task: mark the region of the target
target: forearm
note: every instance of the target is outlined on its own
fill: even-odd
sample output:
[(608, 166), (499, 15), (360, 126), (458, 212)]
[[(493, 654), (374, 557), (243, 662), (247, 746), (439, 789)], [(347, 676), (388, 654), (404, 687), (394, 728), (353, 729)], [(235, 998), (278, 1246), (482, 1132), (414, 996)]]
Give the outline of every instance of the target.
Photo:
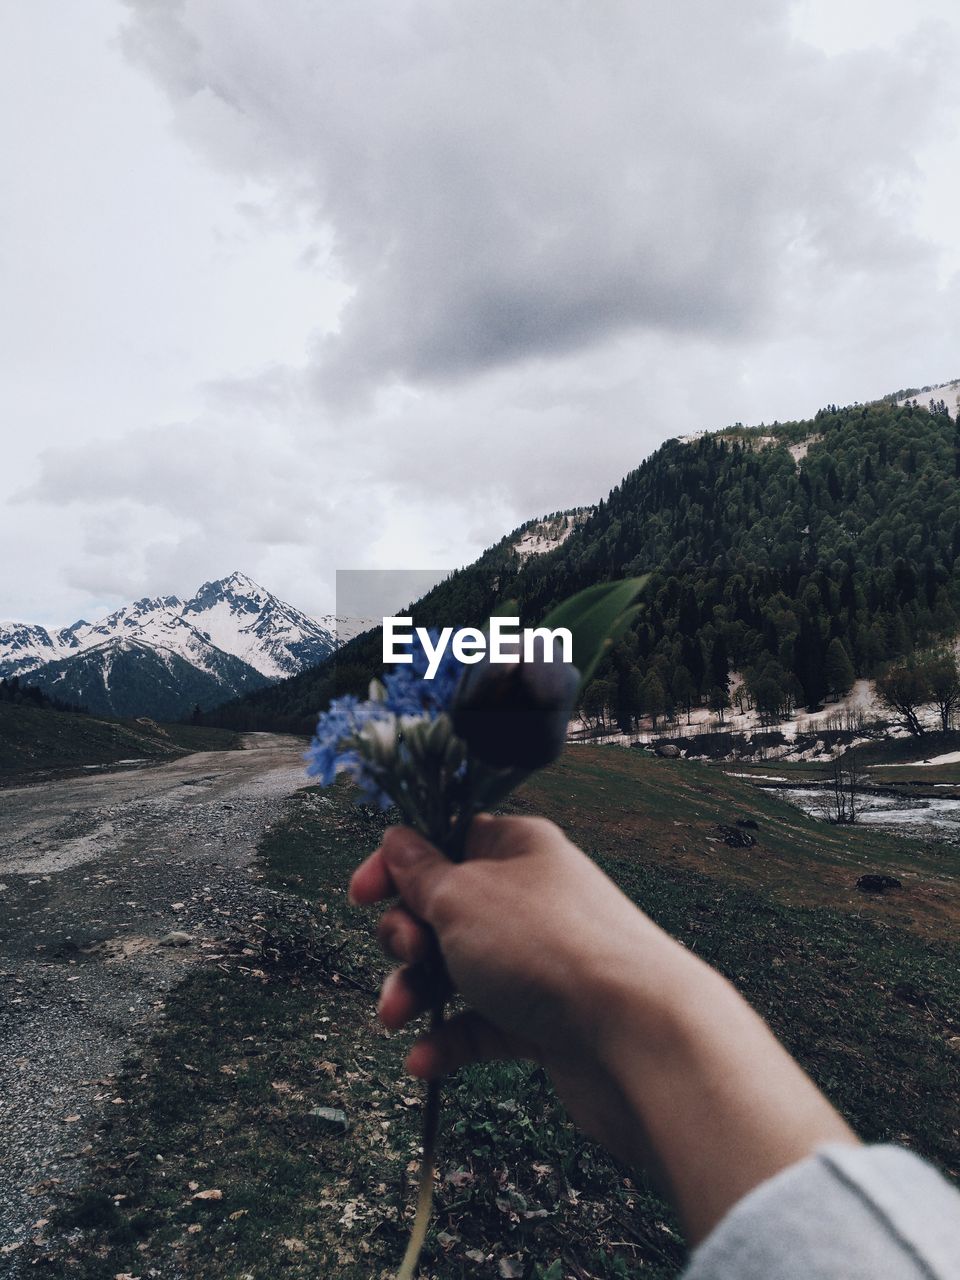
[(699, 1241), (746, 1192), (827, 1142), (857, 1142), (845, 1124), (730, 984), (656, 926), (550, 824), (527, 819), (484, 819), (473, 824), (468, 860), (455, 866), (412, 832), (396, 828), (352, 880), (354, 902), (375, 902), (398, 893), (405, 908), (386, 912), (380, 935), (403, 967), (392, 974), (381, 997), (380, 1016), (389, 1027), (402, 1027), (427, 1006), (409, 968), (424, 956), (429, 938), (423, 922), (434, 928), (451, 980), (474, 1011), (470, 1023), (449, 1022), (413, 1050), (416, 1072), (433, 1077), (483, 1057), (525, 1055), (545, 1063), (575, 1121), (627, 1162), (654, 1166), (674, 1200), (692, 1242)]
[(665, 1183), (693, 1243), (703, 1238), (730, 1207), (751, 1189), (827, 1142), (858, 1142), (854, 1134), (764, 1024), (727, 981), (663, 934), (653, 948), (647, 931), (633, 952), (634, 963), (610, 968), (602, 978), (604, 1014), (598, 1047), (602, 1067), (637, 1122), (634, 1140)]

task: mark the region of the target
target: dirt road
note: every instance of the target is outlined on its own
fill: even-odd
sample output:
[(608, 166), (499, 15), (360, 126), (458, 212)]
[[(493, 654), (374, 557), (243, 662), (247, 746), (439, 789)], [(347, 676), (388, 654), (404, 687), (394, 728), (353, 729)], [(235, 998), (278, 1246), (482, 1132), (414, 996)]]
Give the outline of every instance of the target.
[(20, 1244), (42, 1234), (49, 1190), (71, 1186), (92, 1127), (104, 1107), (121, 1105), (110, 1076), (122, 1060), (134, 1053), (162, 1012), (164, 991), (176, 980), (184, 965), (215, 953), (219, 944), (277, 898), (260, 884), (251, 860), (262, 832), (279, 815), (284, 799), (305, 784), (301, 740), (251, 733), (240, 752), (198, 753), (161, 766), (0, 791), (0, 1152), (0, 1272), (16, 1262)]

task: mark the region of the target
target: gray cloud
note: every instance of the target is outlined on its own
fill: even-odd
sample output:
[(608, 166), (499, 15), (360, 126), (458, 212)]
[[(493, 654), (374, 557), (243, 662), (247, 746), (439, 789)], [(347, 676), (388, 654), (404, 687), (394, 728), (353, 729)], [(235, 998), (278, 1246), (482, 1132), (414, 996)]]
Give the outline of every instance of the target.
[[(667, 436), (742, 421), (809, 416), (817, 407), (956, 376), (960, 315), (936, 249), (917, 228), (957, 249), (952, 147), (932, 169), (929, 151), (956, 121), (952, 0), (923, 0), (952, 22), (909, 41), (830, 56), (791, 37), (788, 15), (812, 7), (833, 22), (827, 0), (744, 0), (732, 9), (700, 0), (548, 0), (463, 4), (440, 0), (96, 0), (83, 18), (66, 19), (54, 0), (34, 0), (13, 24), (27, 40), (0, 51), (16, 91), (7, 131), (24, 177), (0, 233), (13, 278), (4, 331), (11, 367), (0, 402), (8, 467), (0, 488), (0, 544), (19, 548), (6, 570), (0, 613), (62, 623), (149, 592), (191, 592), (201, 580), (241, 568), (304, 610), (332, 609), (335, 570), (460, 565), (530, 515), (597, 499)], [(875, 20), (905, 26), (894, 0), (837, 0), (868, 44)], [(122, 54), (106, 43), (122, 12)], [(75, 108), (69, 138), (63, 128), (63, 99)]]
[(338, 3), (186, 0), (175, 6), (126, 0), (131, 14), (123, 44), (170, 92), (181, 131), (211, 159), (275, 184), (283, 199), (300, 201), (333, 230), (335, 256), (356, 291), (341, 313), (341, 330), (316, 341), (313, 354), (317, 385), (329, 396), (367, 391), (392, 380), (444, 381), (532, 357), (555, 357), (635, 330), (732, 339), (775, 323), (785, 294), (841, 274), (892, 269), (930, 253), (905, 229), (897, 194), (914, 173), (913, 152), (930, 126), (930, 95), (938, 64), (876, 51), (831, 60), (790, 38), (787, 3), (747, 0), (732, 14), (709, 0), (690, 3), (566, 0), (494, 0), (480, 7), (414, 0), (402, 4)]

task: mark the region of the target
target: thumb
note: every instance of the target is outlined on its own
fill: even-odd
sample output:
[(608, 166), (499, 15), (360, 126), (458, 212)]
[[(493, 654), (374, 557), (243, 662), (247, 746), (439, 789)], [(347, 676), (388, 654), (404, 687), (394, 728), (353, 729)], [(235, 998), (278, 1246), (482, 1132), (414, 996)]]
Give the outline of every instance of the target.
[(436, 918), (436, 903), (439, 889), (456, 868), (438, 849), (409, 827), (392, 827), (386, 832), (380, 851), (399, 896), (413, 913), (428, 924), (435, 926), (439, 923)]

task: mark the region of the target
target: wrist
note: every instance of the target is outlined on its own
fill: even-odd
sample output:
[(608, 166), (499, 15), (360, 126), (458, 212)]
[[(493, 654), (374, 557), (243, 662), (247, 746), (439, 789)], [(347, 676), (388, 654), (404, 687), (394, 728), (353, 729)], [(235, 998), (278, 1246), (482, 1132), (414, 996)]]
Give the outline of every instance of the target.
[(635, 1079), (638, 1075), (669, 1070), (669, 1064), (677, 1064), (689, 1051), (690, 1032), (688, 1026), (691, 996), (709, 988), (730, 988), (722, 978), (646, 917), (639, 917), (628, 936), (609, 934), (605, 945), (595, 952), (587, 985), (589, 1002), (584, 1014), (590, 1021), (590, 1035), (599, 1066), (613, 1077)]
[(626, 1158), (650, 1166), (676, 1203), (691, 1241), (700, 1240), (732, 1205), (755, 1186), (829, 1142), (857, 1142), (856, 1137), (739, 993), (720, 975), (659, 930), (656, 944), (631, 952), (631, 962), (607, 973), (597, 1044), (601, 1068), (623, 1100), (632, 1147)]

